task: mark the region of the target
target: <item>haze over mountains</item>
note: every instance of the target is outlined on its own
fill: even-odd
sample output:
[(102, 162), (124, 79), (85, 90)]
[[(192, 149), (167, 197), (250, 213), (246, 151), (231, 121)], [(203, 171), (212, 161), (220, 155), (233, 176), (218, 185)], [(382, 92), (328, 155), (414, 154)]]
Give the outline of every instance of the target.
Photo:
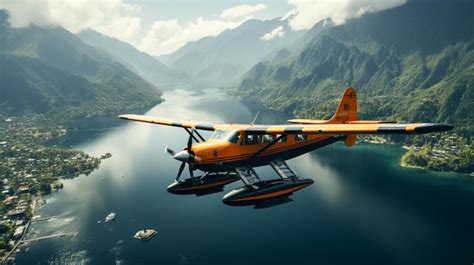
[(33, 25), (22, 28), (11, 28), (7, 21), (8, 15), (6, 11), (0, 10), (0, 40), (2, 47), (0, 54), (0, 81), (2, 85), (0, 92), (0, 104), (2, 112), (15, 114), (26, 113), (30, 111), (40, 113), (51, 113), (63, 117), (70, 117), (96, 115), (112, 113), (119, 113), (123, 111), (153, 106), (161, 101), (160, 93), (157, 89), (104, 52), (84, 43), (73, 34), (60, 27), (40, 27)]
[(285, 47), (293, 45), (293, 43), (304, 35), (305, 31), (294, 31), (289, 28), (287, 20), (276, 19), (263, 21), (254, 19), (246, 21), (240, 26), (234, 29), (224, 31), (219, 35), (215, 37), (207, 37), (195, 42), (190, 42), (175, 52), (171, 54), (160, 56), (159, 59), (173, 68), (181, 70), (185, 72), (193, 79), (194, 83), (203, 86), (227, 86), (233, 84), (239, 80), (242, 74), (247, 71), (258, 62), (264, 59), (271, 59), (270, 54), (275, 55), (276, 52)]
[(114, 38), (109, 37), (92, 30), (85, 30), (76, 34), (82, 41), (92, 46), (102, 50), (108, 53), (119, 62), (161, 90), (175, 89), (179, 84), (189, 82), (186, 74), (171, 69), (149, 54), (139, 51), (133, 46), (127, 43)]
[(315, 38), (297, 55), (283, 62), (269, 63), (258, 63), (245, 76), (239, 86), (237, 94), (262, 101), (268, 107), (302, 116), (316, 118), (327, 118), (335, 110), (336, 100), (345, 87), (354, 86), (359, 94), (361, 111), (364, 118), (396, 118), (408, 121), (426, 120), (453, 123), (468, 134), (472, 133), (474, 117), (472, 110), (474, 106), (474, 5), (472, 1), (410, 1), (405, 5), (377, 13), (365, 15), (341, 25), (327, 29)]

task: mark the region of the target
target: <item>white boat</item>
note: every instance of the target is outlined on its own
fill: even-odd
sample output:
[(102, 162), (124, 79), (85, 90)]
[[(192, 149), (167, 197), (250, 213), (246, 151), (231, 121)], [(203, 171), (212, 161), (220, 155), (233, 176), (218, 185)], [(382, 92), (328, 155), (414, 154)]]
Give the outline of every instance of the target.
[(106, 217), (105, 220), (106, 223), (111, 221), (115, 219), (116, 215), (116, 213), (114, 212), (109, 213)]
[(134, 236), (134, 238), (142, 240), (147, 240), (151, 238), (157, 234), (157, 231), (153, 229), (142, 229), (144, 230), (139, 230)]

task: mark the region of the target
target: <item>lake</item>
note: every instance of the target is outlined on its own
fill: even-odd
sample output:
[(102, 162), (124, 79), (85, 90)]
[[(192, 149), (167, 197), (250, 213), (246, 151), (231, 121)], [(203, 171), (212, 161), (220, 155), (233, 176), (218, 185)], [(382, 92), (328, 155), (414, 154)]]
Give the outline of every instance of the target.
[[(176, 150), (185, 146), (188, 137), (184, 129), (129, 122), (113, 118), (106, 121), (98, 120), (83, 121), (78, 130), (71, 133), (65, 144), (97, 156), (110, 151), (114, 156), (103, 161), (99, 169), (86, 176), (64, 181), (64, 189), (45, 198), (47, 202), (37, 213), (42, 216), (59, 216), (50, 220), (34, 223), (31, 230), (40, 236), (59, 232), (74, 233), (78, 235), (31, 243), (22, 247), (16, 259), (16, 264), (288, 264), (474, 264), (474, 178), (465, 175), (450, 173), (438, 173), (400, 167), (399, 163), (403, 150), (398, 146), (359, 144), (349, 148), (340, 142), (288, 161), (300, 176), (313, 179), (316, 183), (292, 195), (293, 202), (265, 209), (226, 206), (221, 202), (224, 194), (243, 185), (240, 181), (227, 186), (224, 192), (202, 196), (169, 194), (165, 189), (175, 178), (180, 163), (164, 152), (166, 144)], [(166, 101), (150, 110), (147, 114), (170, 118), (229, 123), (250, 122), (260, 107), (242, 103), (213, 89), (198, 93), (176, 90), (163, 94)], [(267, 124), (285, 122), (286, 118), (274, 112), (262, 109), (258, 122)], [(158, 235), (145, 243), (132, 238), (135, 232), (147, 227), (158, 229)], [(277, 177), (269, 166), (256, 169), (262, 178), (269, 179)], [(118, 213), (115, 221), (105, 224), (102, 220), (111, 211)]]

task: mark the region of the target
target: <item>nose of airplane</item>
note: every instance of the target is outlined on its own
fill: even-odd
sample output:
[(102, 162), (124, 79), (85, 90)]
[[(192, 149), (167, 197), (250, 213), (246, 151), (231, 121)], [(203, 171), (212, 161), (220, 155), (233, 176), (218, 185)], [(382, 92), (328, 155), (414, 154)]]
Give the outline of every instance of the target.
[(174, 157), (175, 159), (183, 162), (190, 162), (192, 160), (193, 156), (189, 153), (186, 151), (185, 150), (178, 152)]

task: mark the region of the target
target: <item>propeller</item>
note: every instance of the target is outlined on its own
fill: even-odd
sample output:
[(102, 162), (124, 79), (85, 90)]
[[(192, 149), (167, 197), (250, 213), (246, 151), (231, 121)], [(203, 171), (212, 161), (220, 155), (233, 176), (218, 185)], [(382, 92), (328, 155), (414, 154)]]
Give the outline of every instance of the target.
[(166, 145), (165, 149), (165, 153), (167, 153), (173, 156), (176, 155), (176, 152), (168, 147), (168, 145)]
[(191, 129), (190, 135), (187, 142), (186, 150), (181, 151), (177, 152), (171, 149), (167, 146), (165, 148), (165, 152), (166, 152), (174, 157), (173, 158), (182, 162), (179, 168), (178, 173), (176, 177), (176, 181), (179, 181), (179, 179), (183, 171), (186, 164), (188, 164), (189, 173), (192, 179), (194, 177), (193, 170), (192, 168), (195, 161), (199, 161), (200, 159), (199, 157), (195, 156), (195, 154), (191, 151), (193, 138), (194, 129)]

